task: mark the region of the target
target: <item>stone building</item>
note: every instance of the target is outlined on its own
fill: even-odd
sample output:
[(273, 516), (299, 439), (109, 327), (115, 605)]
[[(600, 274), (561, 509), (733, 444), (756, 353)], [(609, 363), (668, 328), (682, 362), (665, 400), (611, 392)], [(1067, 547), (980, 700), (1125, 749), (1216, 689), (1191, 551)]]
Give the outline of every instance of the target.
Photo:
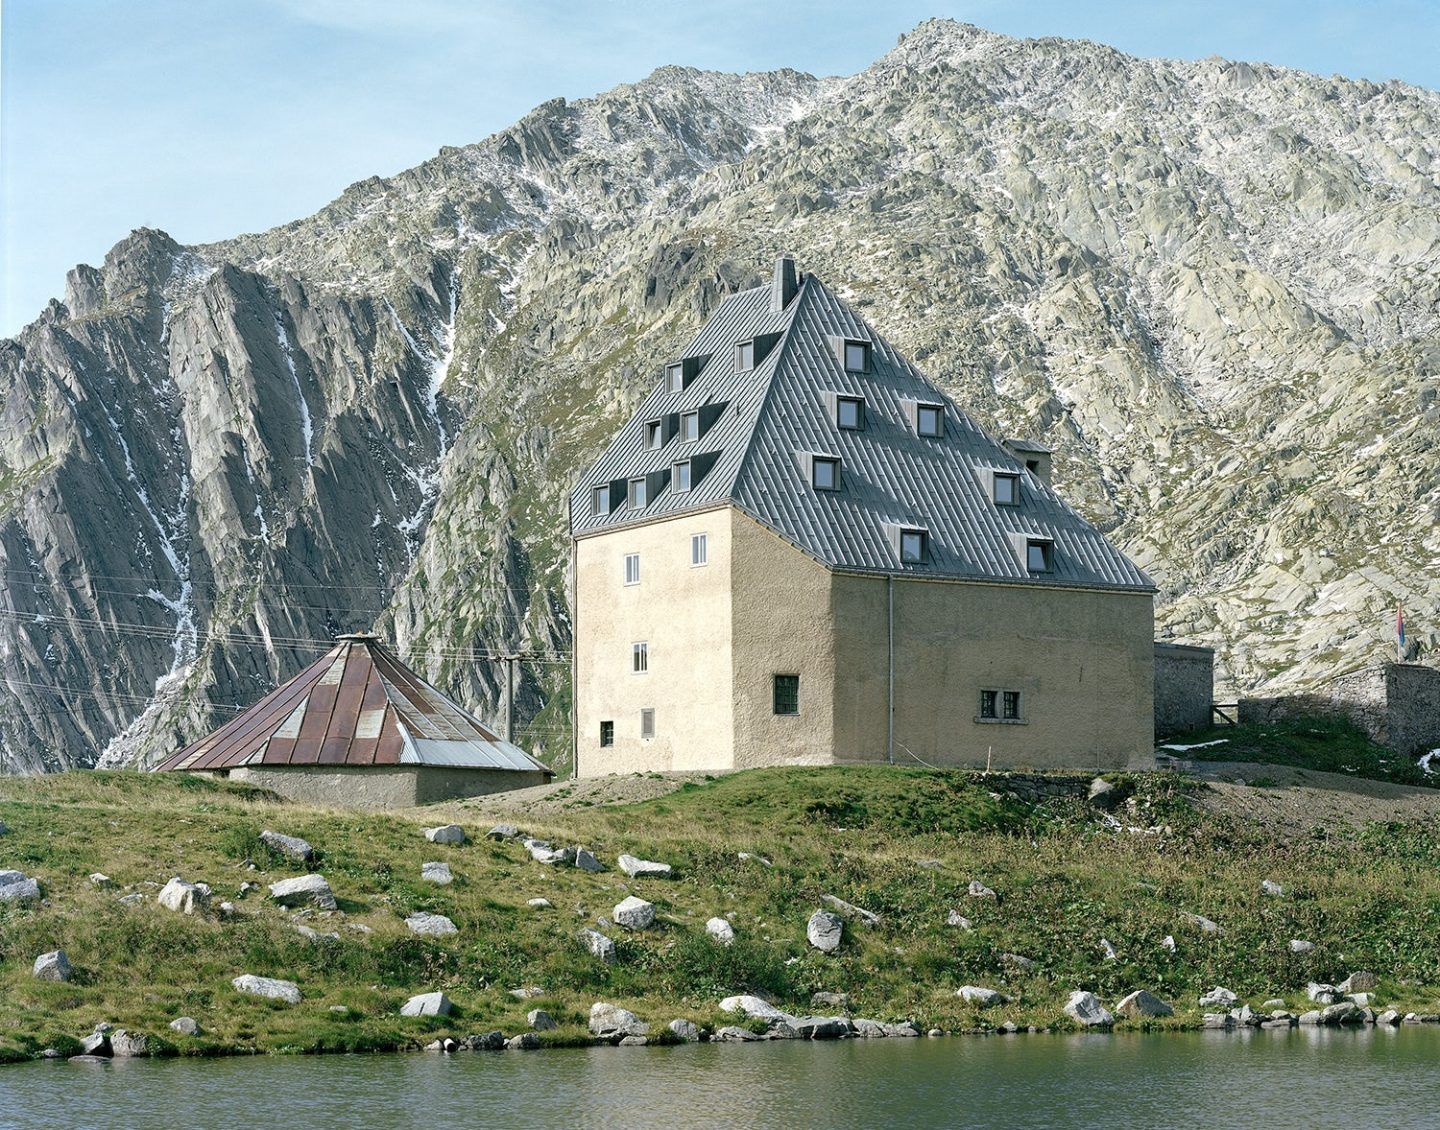
[(1156, 640), (1154, 647), (1155, 679), (1154, 704), (1154, 733), (1158, 739), (1207, 728), (1214, 723), (1214, 652), (1211, 648)]
[(554, 772), (494, 732), (404, 665), (372, 635), (340, 635), (331, 651), (224, 726), (168, 757), (156, 770), (202, 772), (256, 784), (293, 799), (319, 805), (380, 808), (405, 807), (451, 798), (478, 795), (546, 783)]
[(1390, 662), (1370, 666), (1336, 677), (1326, 686), (1307, 694), (1275, 697), (1250, 697), (1239, 700), (1239, 722), (1261, 723), (1283, 718), (1326, 716), (1347, 718), (1376, 742), (1411, 757), (1440, 747), (1440, 668), (1420, 664)]
[(820, 280), (782, 258), (770, 284), (728, 297), (681, 355), (665, 366), (651, 395), (579, 481), (570, 500), (574, 563), (576, 774), (863, 762), (957, 766), (1114, 768), (1148, 757), (1153, 747), (1153, 586), (1147, 577), (1050, 488), (1050, 450), (1037, 443), (993, 440)]

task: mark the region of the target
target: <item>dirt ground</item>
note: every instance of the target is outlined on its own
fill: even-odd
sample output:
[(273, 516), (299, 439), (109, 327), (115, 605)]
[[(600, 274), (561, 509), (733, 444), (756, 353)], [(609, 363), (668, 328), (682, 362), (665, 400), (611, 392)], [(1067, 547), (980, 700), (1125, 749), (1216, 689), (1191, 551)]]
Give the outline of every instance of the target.
[(688, 781), (703, 781), (716, 775), (699, 772), (675, 772), (622, 775), (558, 781), (545, 785), (468, 799), (426, 810), (453, 812), (456, 819), (473, 819), (478, 816), (501, 818), (530, 814), (552, 814), (586, 808), (633, 803), (667, 795)]

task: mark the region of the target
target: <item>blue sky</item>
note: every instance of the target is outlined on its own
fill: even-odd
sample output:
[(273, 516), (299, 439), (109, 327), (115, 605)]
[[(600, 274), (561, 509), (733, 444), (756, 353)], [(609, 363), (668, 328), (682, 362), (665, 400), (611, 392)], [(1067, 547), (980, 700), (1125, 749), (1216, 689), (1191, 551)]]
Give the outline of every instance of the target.
[(183, 242), (199, 242), (265, 228), (310, 213), (359, 178), (396, 173), (448, 145), (477, 141), (551, 96), (582, 97), (643, 76), (667, 62), (740, 72), (789, 66), (819, 74), (854, 73), (890, 48), (898, 35), (930, 15), (950, 16), (1010, 35), (1088, 37), (1136, 54), (1194, 58), (1216, 54), (1380, 80), (1394, 78), (1440, 88), (1440, 0), (1185, 0), (1089, 2), (1082, 0), (887, 0), (737, 0), (667, 3), (450, 0), (3, 0), (0, 21), (0, 334), (13, 334), (63, 291), (64, 273), (78, 261), (98, 263), (111, 245), (138, 225), (162, 228)]

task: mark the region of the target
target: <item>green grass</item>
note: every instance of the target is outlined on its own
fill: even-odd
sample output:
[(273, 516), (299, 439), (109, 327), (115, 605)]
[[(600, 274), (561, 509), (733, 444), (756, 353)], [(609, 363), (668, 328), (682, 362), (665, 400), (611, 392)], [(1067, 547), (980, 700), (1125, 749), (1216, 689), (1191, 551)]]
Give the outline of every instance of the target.
[(1355, 777), (1423, 787), (1440, 788), (1440, 778), (1427, 776), (1413, 759), (1373, 742), (1363, 731), (1345, 719), (1306, 717), (1219, 727), (1178, 738), (1177, 743), (1190, 746), (1224, 739), (1224, 743), (1186, 750), (1181, 756), (1197, 760), (1255, 762), (1343, 774)]
[[(0, 780), (0, 816), (13, 830), (0, 840), (0, 867), (18, 867), (42, 880), (49, 906), (0, 906), (0, 1059), (29, 1056), (50, 1045), (67, 1050), (99, 1020), (149, 1033), (176, 1054), (366, 1050), (415, 1046), (439, 1035), (524, 1030), (527, 1009), (545, 1007), (562, 1025), (546, 1042), (583, 1042), (589, 1004), (604, 999), (632, 1008), (658, 1027), (681, 1015), (707, 1025), (734, 1021), (717, 1010), (721, 996), (757, 990), (802, 1013), (815, 990), (848, 992), (856, 1015), (962, 1030), (1012, 1021), (1063, 1026), (1062, 1003), (1073, 988), (1090, 989), (1111, 1000), (1143, 986), (1177, 1003), (1176, 1026), (1198, 1022), (1197, 994), (1220, 983), (1255, 1001), (1279, 995), (1299, 1006), (1307, 980), (1337, 980), (1358, 967), (1380, 973), (1384, 1001), (1433, 1012), (1440, 978), (1440, 831), (1422, 824), (1322, 831), (1298, 841), (1272, 840), (1262, 827), (1209, 814), (1192, 802), (1199, 785), (1169, 773), (1121, 777), (1120, 823), (1156, 833), (1106, 830), (1099, 813), (1077, 800), (1031, 805), (998, 795), (977, 775), (877, 767), (753, 771), (695, 783), (643, 804), (582, 808), (520, 822), (525, 832), (594, 849), (609, 866), (622, 850), (675, 865), (675, 879), (629, 881), (615, 869), (598, 875), (533, 863), (519, 843), (428, 844), (419, 830), (437, 816), (325, 811), (280, 803), (261, 791), (176, 775), (85, 773)], [(259, 891), (239, 898), (239, 885), (298, 874), (257, 841), (264, 827), (304, 837), (316, 847), (342, 912), (303, 919), (316, 930), (340, 932), (339, 943), (312, 944)], [(657, 903), (657, 928), (631, 936), (613, 929), (620, 961), (609, 967), (585, 954), (575, 935), (632, 891)], [(805, 944), (805, 921), (829, 893), (882, 915), (880, 928), (849, 924), (841, 952), (827, 958)], [(174, 874), (205, 881), (241, 910), (235, 921), (173, 915), (153, 903), (154, 890)], [(293, 1009), (238, 995), (229, 982), (245, 972), (296, 980), (306, 999)], [(443, 988), (458, 1008), (448, 1019), (400, 1019), (398, 1008), (410, 994)], [(71, 984), (36, 983), (29, 972), (35, 954), (64, 947), (78, 971)], [(414, 938), (402, 921), (414, 909), (447, 914), (459, 926), (458, 938)], [(991, 985), (1016, 997), (1014, 1004), (980, 1013), (953, 996), (961, 984)], [(446, 859), (458, 878), (444, 888), (419, 881), (422, 861)], [(706, 918), (730, 914), (738, 941), (727, 949), (703, 933)], [(1008, 951), (1036, 960), (1032, 974), (1007, 974), (999, 960)], [(179, 1014), (195, 1016), (205, 1033), (190, 1040), (167, 1029)], [(1220, 921), (1224, 935), (1205, 935), (1183, 921), (1184, 910)], [(125, 888), (148, 890), (153, 900), (132, 908), (115, 901)], [(967, 897), (971, 878), (999, 891), (998, 903)], [(976, 923), (970, 933), (944, 923), (953, 907)], [(120, 889), (96, 891), (86, 876), (105, 871)], [(1261, 896), (1261, 878), (1284, 883), (1284, 899)], [(1316, 942), (1314, 954), (1289, 954), (1291, 937)], [(534, 984), (545, 995), (521, 1002), (508, 990)], [(1102, 937), (1120, 952), (1115, 963), (1101, 958)], [(475, 838), (489, 822), (468, 821)], [(538, 895), (554, 908), (526, 907)]]

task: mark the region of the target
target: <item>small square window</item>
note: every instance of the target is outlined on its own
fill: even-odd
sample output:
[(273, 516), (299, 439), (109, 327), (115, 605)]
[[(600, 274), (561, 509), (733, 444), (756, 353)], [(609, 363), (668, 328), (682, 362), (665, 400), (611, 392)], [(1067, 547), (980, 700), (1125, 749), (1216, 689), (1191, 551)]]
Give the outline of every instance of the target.
[(1002, 691), (1002, 717), (1006, 720), (1019, 720), (1021, 716), (1020, 709), (1021, 695), (1019, 691), (1008, 691)]
[(998, 704), (999, 692), (992, 690), (981, 690), (980, 695), (980, 705), (979, 716), (984, 719), (996, 719), (998, 715)]
[(691, 563), (692, 567), (708, 565), (708, 535), (704, 533), (691, 535)]
[(847, 371), (856, 372), (868, 372), (870, 368), (870, 344), (866, 342), (852, 341), (847, 341), (844, 346), (844, 366)]
[(682, 442), (691, 442), (699, 439), (699, 412), (688, 412), (680, 415), (680, 438)]
[(608, 515), (611, 510), (611, 488), (607, 485), (595, 488), (593, 496), (594, 511), (595, 515)]
[(624, 583), (628, 586), (638, 585), (640, 581), (640, 554), (626, 554), (624, 560)]
[(684, 379), (684, 367), (682, 362), (675, 362), (666, 367), (666, 383), (667, 391), (674, 393), (682, 392), (685, 386)]
[(799, 690), (800, 676), (793, 674), (776, 674), (773, 678), (773, 712), (777, 715), (794, 716), (799, 714)]
[(661, 421), (653, 420), (645, 423), (645, 446), (651, 450), (657, 450), (663, 447), (663, 437)]
[(862, 430), (864, 426), (864, 401), (858, 398), (842, 397), (837, 399), (836, 406), (836, 423), (839, 428), (847, 430)]
[(993, 500), (997, 505), (1010, 506), (1015, 506), (1019, 504), (1019, 476), (1014, 474), (997, 472), (993, 476)]
[(1051, 572), (1053, 567), (1053, 545), (1047, 541), (1028, 540), (1026, 544), (1026, 561), (1027, 569), (1033, 573), (1044, 573)]
[(691, 464), (688, 460), (673, 464), (672, 473), (672, 489), (677, 492), (688, 492), (691, 488)]
[(902, 563), (920, 563), (926, 560), (928, 536), (924, 530), (905, 529), (900, 532), (900, 556)]
[(652, 740), (655, 736), (655, 710), (652, 708), (645, 708), (641, 710), (641, 738), (644, 740)]
[(755, 346), (753, 341), (747, 341), (736, 345), (736, 367), (740, 372), (754, 369)]
[(943, 421), (943, 410), (939, 405), (917, 405), (916, 414), (916, 430), (918, 435), (926, 437), (938, 437), (942, 435)]
[(646, 673), (648, 669), (648, 642), (637, 642), (632, 645), (632, 673)]
[(839, 489), (840, 467), (840, 460), (833, 458), (816, 457), (813, 461), (812, 468), (812, 483), (816, 489), (834, 491)]
[(600, 722), (600, 732), (599, 743), (601, 747), (612, 747), (614, 744), (614, 724), (613, 720), (608, 720)]
[(629, 480), (629, 505), (631, 509), (644, 509), (648, 502), (648, 484), (645, 478)]

